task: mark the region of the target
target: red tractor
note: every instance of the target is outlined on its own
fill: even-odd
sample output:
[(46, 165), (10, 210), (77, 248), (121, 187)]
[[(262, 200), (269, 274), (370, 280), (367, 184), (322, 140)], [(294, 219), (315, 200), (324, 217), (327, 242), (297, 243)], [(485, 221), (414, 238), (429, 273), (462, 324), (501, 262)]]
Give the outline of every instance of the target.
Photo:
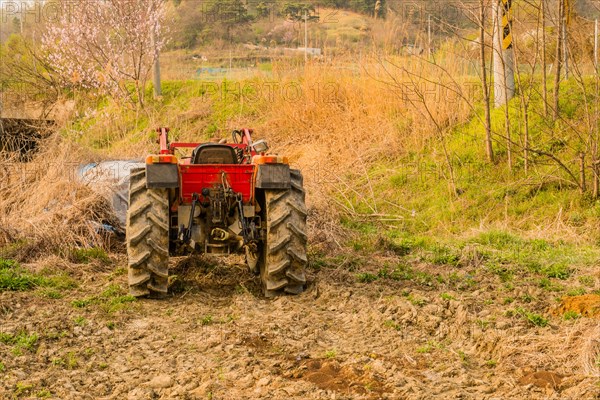
[[(160, 153), (146, 157), (146, 167), (131, 169), (127, 230), (128, 274), (130, 293), (135, 296), (163, 297), (167, 293), (169, 272), (169, 256), (185, 255), (193, 253), (222, 254), (244, 253), (249, 269), (260, 276), (265, 295), (269, 298), (282, 293), (298, 294), (303, 291), (306, 281), (307, 248), (305, 192), (301, 172), (290, 168), (286, 157), (267, 154), (268, 146), (264, 140), (253, 141), (250, 129), (234, 130), (232, 143), (168, 143), (168, 128), (158, 128)], [(184, 148), (193, 149), (191, 156), (178, 159), (174, 150)]]

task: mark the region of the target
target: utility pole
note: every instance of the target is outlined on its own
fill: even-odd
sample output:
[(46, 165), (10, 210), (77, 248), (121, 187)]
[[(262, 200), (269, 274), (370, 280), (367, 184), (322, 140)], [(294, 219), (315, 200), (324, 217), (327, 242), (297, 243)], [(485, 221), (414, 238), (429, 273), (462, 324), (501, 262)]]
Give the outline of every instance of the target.
[(304, 56), (305, 62), (306, 64), (308, 57), (308, 28), (307, 30), (308, 14), (306, 8), (304, 11), (304, 30), (305, 36), (304, 40), (305, 48)]
[(495, 107), (499, 107), (508, 103), (514, 96), (515, 89), (514, 72), (514, 56), (513, 51), (511, 18), (512, 6), (512, 0), (493, 0), (492, 4), (493, 26), (493, 58), (494, 80), (494, 89)]

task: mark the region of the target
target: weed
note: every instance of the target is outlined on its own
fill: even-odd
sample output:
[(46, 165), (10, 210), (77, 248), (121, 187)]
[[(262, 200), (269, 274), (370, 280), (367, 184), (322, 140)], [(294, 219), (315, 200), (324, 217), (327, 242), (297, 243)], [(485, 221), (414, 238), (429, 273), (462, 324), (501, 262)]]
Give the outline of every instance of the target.
[(324, 357), (330, 359), (331, 359), (335, 358), (337, 355), (337, 351), (334, 349), (330, 349), (332, 350), (329, 350), (324, 353)]
[(562, 264), (552, 264), (548, 266), (541, 269), (542, 274), (549, 278), (557, 278), (563, 280), (567, 279), (571, 274), (571, 270), (566, 265)]
[(485, 320), (477, 319), (476, 322), (477, 325), (484, 330), (489, 326), (490, 322)]
[(124, 294), (120, 286), (116, 284), (111, 284), (98, 296), (91, 297), (79, 300), (75, 300), (71, 302), (72, 306), (78, 308), (84, 308), (94, 304), (99, 304), (107, 313), (113, 313), (124, 309), (128, 303), (135, 302), (137, 299), (133, 296)]
[(378, 276), (374, 274), (368, 273), (360, 273), (356, 275), (358, 281), (364, 283), (370, 283), (376, 281), (378, 278)]
[(521, 315), (523, 317), (531, 324), (535, 326), (542, 327), (546, 327), (549, 323), (548, 319), (547, 319), (540, 315), (532, 312), (530, 312), (520, 307), (515, 310), (517, 314)]
[(408, 295), (407, 299), (414, 305), (421, 307), (427, 304), (427, 300), (423, 298), (415, 297), (412, 295)]
[(496, 275), (500, 278), (502, 282), (508, 282), (512, 280), (513, 278), (513, 273), (511, 269), (504, 265), (493, 263), (488, 264), (488, 268), (492, 273)]
[(457, 352), (460, 358), (463, 365), (467, 365), (471, 362), (470, 361), (468, 356), (464, 351), (460, 350)]
[(106, 301), (104, 308), (108, 313), (114, 313), (118, 311), (122, 310), (127, 307), (127, 304), (137, 301), (137, 298), (131, 295), (120, 295)]
[(35, 350), (39, 337), (36, 333), (29, 334), (25, 331), (21, 330), (15, 334), (0, 333), (0, 342), (9, 345), (13, 346), (12, 352), (16, 355), (21, 355), (23, 350), (27, 350), (31, 352)]
[(584, 288), (572, 288), (567, 291), (567, 295), (572, 297), (577, 296), (585, 295), (586, 291)]
[(442, 293), (440, 296), (442, 299), (447, 301), (451, 300), (455, 300), (457, 299), (453, 296), (447, 293)]
[(491, 359), (486, 361), (485, 365), (492, 368), (496, 366), (497, 366), (497, 361), (493, 359)]
[(36, 397), (39, 398), (51, 398), (52, 396), (52, 392), (51, 394), (50, 390), (44, 388), (44, 389), (39, 390), (36, 394)]
[(213, 323), (213, 319), (212, 315), (206, 315), (200, 319), (200, 324), (203, 326), (205, 326), (209, 325)]
[(70, 303), (73, 307), (80, 308), (84, 308), (93, 303), (95, 299), (91, 298), (86, 298), (88, 299), (74, 300)]
[(384, 322), (384, 326), (390, 328), (400, 331), (402, 328), (402, 326), (398, 323), (393, 320), (387, 320)]
[(53, 358), (51, 361), (52, 365), (59, 366), (64, 366), (65, 364), (65, 360), (63, 358), (57, 357), (58, 358)]
[(82, 316), (77, 316), (79, 317), (75, 317), (73, 321), (75, 325), (82, 327), (86, 325), (87, 325), (87, 320)]
[(443, 246), (436, 246), (432, 249), (434, 253), (430, 256), (429, 261), (434, 264), (439, 265), (447, 265), (456, 267), (460, 265), (460, 255), (453, 250)]
[(93, 260), (97, 260), (102, 262), (106, 264), (110, 263), (110, 259), (107, 253), (103, 249), (96, 247), (91, 248), (76, 248), (71, 250), (69, 254), (69, 258), (72, 262), (77, 263), (88, 263)]
[(21, 268), (19, 264), (11, 260), (0, 259), (0, 291), (4, 290), (21, 291), (28, 290), (36, 286), (41, 286), (44, 282), (43, 278), (30, 273)]
[(548, 291), (555, 292), (562, 291), (563, 287), (560, 285), (552, 281), (548, 278), (542, 278), (539, 283), (539, 286), (543, 289)]
[(49, 287), (57, 289), (69, 289), (76, 286), (75, 282), (66, 275), (47, 276), (31, 273), (22, 268), (16, 261), (4, 259), (0, 258), (0, 291), (6, 290), (17, 291), (23, 291), (32, 289), (36, 287)]
[(521, 300), (522, 302), (527, 303), (531, 303), (534, 299), (534, 297), (527, 293), (526, 293), (522, 295)]
[(2, 373), (6, 371), (6, 367), (5, 367), (4, 363), (0, 362), (0, 373)]
[(59, 299), (63, 297), (63, 294), (60, 292), (56, 290), (52, 289), (45, 289), (40, 292), (42, 296), (52, 299)]
[(580, 276), (578, 279), (580, 284), (581, 284), (588, 287), (592, 287), (595, 285), (595, 281), (594, 277), (590, 276)]
[(106, 323), (106, 327), (110, 330), (114, 330), (116, 326), (116, 325), (114, 321), (110, 321)]
[(428, 342), (424, 345), (416, 349), (416, 352), (422, 354), (426, 353), (430, 353), (434, 350), (443, 348), (443, 346), (441, 343), (434, 341), (426, 341)]
[(17, 396), (21, 396), (30, 393), (30, 391), (35, 387), (33, 386), (35, 385), (24, 382), (17, 382), (14, 393)]
[(571, 310), (569, 310), (563, 314), (563, 319), (568, 321), (569, 320), (575, 320), (581, 318), (581, 315), (575, 311)]
[(71, 351), (66, 354), (65, 365), (67, 369), (71, 370), (75, 369), (78, 365), (79, 363), (77, 358), (74, 352)]
[(503, 299), (503, 304), (506, 305), (510, 304), (514, 302), (514, 298), (510, 297), (507, 297)]
[(405, 256), (409, 254), (413, 248), (413, 244), (410, 240), (406, 239), (394, 241), (388, 239), (381, 236), (378, 241), (378, 245), (391, 252), (398, 256)]
[(98, 368), (102, 370), (108, 368), (108, 364), (104, 362), (102, 362), (98, 364)]

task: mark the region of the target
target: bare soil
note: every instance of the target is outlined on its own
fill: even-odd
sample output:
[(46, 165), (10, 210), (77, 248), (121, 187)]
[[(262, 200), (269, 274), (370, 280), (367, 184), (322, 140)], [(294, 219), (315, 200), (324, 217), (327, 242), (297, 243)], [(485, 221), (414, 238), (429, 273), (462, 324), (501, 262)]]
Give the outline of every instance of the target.
[[(357, 282), (354, 272), (334, 268), (311, 272), (309, 288), (304, 294), (267, 300), (261, 297), (257, 279), (230, 259), (215, 266), (205, 260), (189, 259), (173, 264), (173, 294), (163, 300), (139, 300), (111, 310), (103, 301), (82, 305), (82, 300), (99, 297), (111, 284), (126, 289), (125, 258), (117, 254), (112, 265), (90, 264), (68, 265), (80, 288), (64, 292), (64, 298), (50, 299), (39, 290), (24, 292), (0, 292), (0, 332), (13, 334), (20, 331), (39, 336), (34, 347), (17, 351), (14, 345), (0, 342), (0, 399), (44, 397), (62, 399), (470, 399), (592, 399), (600, 397), (597, 360), (600, 335), (597, 320), (585, 317), (570, 321), (550, 316), (550, 326), (539, 327), (508, 311), (515, 307), (502, 301), (507, 296), (493, 276), (480, 279), (478, 284), (458, 290), (442, 286), (432, 287), (404, 281)], [(556, 303), (553, 295), (532, 287), (528, 293), (537, 300), (529, 308), (543, 310)], [(46, 267), (56, 261), (52, 258), (38, 265), (27, 265), (31, 270)]]

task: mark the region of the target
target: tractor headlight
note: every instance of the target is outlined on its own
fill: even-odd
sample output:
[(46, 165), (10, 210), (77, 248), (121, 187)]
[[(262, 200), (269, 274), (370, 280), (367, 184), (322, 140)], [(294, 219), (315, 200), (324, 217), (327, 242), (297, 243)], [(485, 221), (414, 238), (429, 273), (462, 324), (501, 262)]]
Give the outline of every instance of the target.
[(258, 140), (252, 144), (252, 147), (255, 152), (260, 153), (266, 152), (269, 148), (267, 142), (264, 140)]

